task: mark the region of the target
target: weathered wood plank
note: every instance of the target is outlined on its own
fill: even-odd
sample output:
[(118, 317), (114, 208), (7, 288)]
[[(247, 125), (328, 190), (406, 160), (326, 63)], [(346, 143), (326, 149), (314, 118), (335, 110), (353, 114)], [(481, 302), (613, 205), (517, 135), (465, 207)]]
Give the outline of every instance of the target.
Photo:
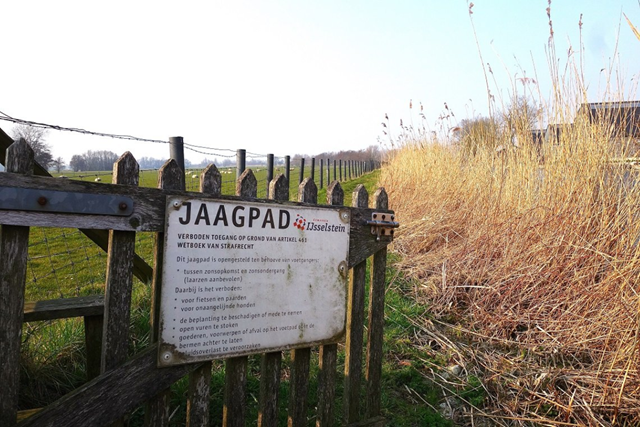
[(193, 371), (189, 376), (189, 384), (187, 404), (187, 412), (186, 425), (189, 427), (197, 427), (195, 426), (205, 427), (209, 426), (209, 399), (212, 363), (210, 362), (204, 362), (201, 367)]
[(282, 351), (264, 353), (261, 357), (261, 366), (260, 371), (261, 375), (260, 382), (260, 393), (259, 404), (258, 423), (258, 427), (276, 427), (278, 424), (278, 403), (281, 369)]
[(51, 320), (66, 318), (88, 316), (102, 316), (104, 308), (104, 295), (87, 296), (70, 298), (25, 302), (24, 307), (24, 322)]
[(246, 416), (246, 394), (247, 374), (248, 356), (244, 356), (227, 359), (225, 365), (225, 386), (223, 416), (223, 427), (244, 427)]
[[(162, 280), (162, 270), (164, 255), (164, 232), (158, 232), (155, 237), (154, 258), (154, 270), (152, 286), (151, 329), (151, 335), (150, 339), (152, 343), (156, 343), (159, 338), (160, 315)], [(156, 396), (149, 400), (145, 406), (145, 426), (168, 426), (169, 422), (169, 408), (170, 388), (168, 387)], [(159, 171), (158, 176), (158, 186), (161, 189), (176, 190), (184, 190), (185, 187), (184, 174), (178, 165), (175, 160), (171, 159), (166, 162)]]
[(169, 386), (193, 370), (198, 368), (201, 364), (194, 364), (178, 366), (167, 368), (157, 368), (157, 345), (153, 344), (147, 349), (135, 356), (124, 364), (102, 375), (87, 383), (20, 423), (18, 427), (99, 426), (106, 425), (118, 419), (138, 406), (143, 402)]
[[(187, 413), (186, 426), (191, 427), (200, 426), (205, 427), (209, 425), (209, 405), (210, 385), (212, 362), (204, 362), (200, 368), (192, 372), (189, 376), (189, 387), (187, 401)], [(204, 196), (217, 197), (221, 195), (222, 182), (220, 173), (215, 165), (211, 164), (201, 173), (200, 186), (200, 191)]]
[(104, 323), (103, 321), (104, 317), (102, 312), (98, 315), (88, 315), (84, 316), (85, 337), (87, 381), (100, 376), (101, 366), (102, 340)]
[[(225, 390), (223, 414), (223, 427), (244, 427), (246, 415), (246, 389), (248, 358), (246, 356), (227, 359), (225, 366)], [(242, 197), (255, 198), (257, 195), (257, 181), (251, 169), (247, 169), (239, 177), (236, 184), (236, 195)]]
[[(128, 352), (132, 286), (133, 288), (133, 259), (135, 252), (135, 232), (111, 230), (109, 234), (109, 243), (106, 274), (104, 324), (101, 364), (101, 371), (106, 372), (121, 364), (126, 360)], [(113, 180), (115, 184), (137, 186), (139, 181), (139, 166), (132, 154), (128, 152), (120, 157), (113, 165)]]
[[(258, 421), (258, 427), (276, 427), (278, 423), (278, 407), (282, 352), (276, 351), (263, 354), (261, 357), (261, 370), (260, 391)], [(269, 184), (269, 195), (273, 199), (286, 202), (289, 198), (289, 184), (284, 174), (278, 174)]]
[[(134, 205), (133, 215), (126, 217), (99, 215), (54, 214), (50, 213), (0, 210), (0, 222), (6, 224), (35, 226), (107, 229), (129, 231), (151, 231), (158, 232), (164, 230), (165, 204), (167, 195), (178, 195), (186, 197), (203, 198), (201, 193), (164, 189), (142, 188), (115, 185), (37, 177), (25, 177), (17, 175), (8, 179), (6, 174), (0, 174), (0, 186), (15, 186), (19, 188), (31, 188), (58, 189), (62, 191), (70, 191), (87, 192), (95, 194), (120, 194), (133, 199)], [(351, 210), (351, 223), (349, 259), (349, 268), (363, 261), (390, 243), (390, 237), (384, 237), (378, 242), (365, 222), (371, 219), (374, 209), (362, 208), (345, 208)], [(258, 199), (251, 197), (222, 196), (215, 199), (233, 201), (246, 200), (257, 203), (273, 203), (289, 206), (301, 206), (301, 203)], [(330, 206), (318, 205), (319, 209), (335, 209)], [(388, 210), (377, 210), (383, 212), (394, 213)]]
[[(374, 254), (371, 269), (371, 280), (369, 304), (369, 314), (367, 348), (365, 375), (367, 386), (366, 409), (366, 418), (373, 418), (380, 415), (381, 403), (381, 384), (383, 349), (385, 291), (385, 278), (387, 258), (387, 249), (383, 248)], [(375, 208), (388, 209), (388, 196), (384, 189), (380, 187), (374, 195)]]
[[(127, 359), (129, 339), (131, 303), (131, 296), (133, 284), (133, 261), (135, 253), (135, 232), (110, 230), (108, 243), (105, 290), (105, 303), (101, 352), (101, 372), (106, 372), (122, 364)], [(131, 152), (126, 152), (113, 165), (113, 184), (137, 186), (139, 182), (139, 166)], [(111, 427), (121, 427), (125, 425), (124, 419), (119, 419)]]
[[(316, 427), (328, 427), (334, 425), (334, 405), (336, 382), (337, 358), (337, 344), (328, 344), (320, 346), (319, 353), (318, 393), (318, 403), (316, 421)], [(344, 192), (337, 181), (333, 181), (327, 188), (327, 204), (341, 206), (344, 202)], [(334, 176), (335, 174), (335, 160), (334, 162)], [(329, 172), (327, 178), (329, 182)]]
[(307, 425), (307, 416), (306, 412), (307, 406), (307, 400), (309, 385), (310, 357), (311, 349), (309, 348), (296, 349), (291, 351), (291, 381), (289, 401), (288, 422), (288, 427), (301, 427)]
[[(306, 416), (307, 406), (307, 400), (309, 384), (310, 358), (311, 348), (296, 349), (291, 351), (291, 376), (288, 421), (288, 427), (303, 426), (307, 424)], [(306, 177), (300, 184), (298, 188), (298, 201), (311, 204), (317, 204), (317, 187), (311, 177)]]
[(328, 427), (334, 425), (334, 405), (336, 381), (337, 361), (337, 344), (327, 344), (320, 347), (319, 352), (318, 394), (318, 402), (316, 422), (316, 427)]
[[(360, 394), (362, 375), (363, 340), (364, 318), (364, 306), (366, 271), (366, 259), (353, 267), (350, 279), (348, 295), (347, 314), (347, 326), (345, 348), (345, 390), (344, 419), (346, 423), (353, 423), (359, 421), (360, 399)], [(355, 189), (352, 196), (352, 204), (356, 207), (368, 207), (368, 195), (364, 186), (360, 184)]]
[[(19, 386), (20, 358), (20, 351), (25, 287), (29, 233), (29, 227), (0, 225), (0, 380), (0, 425), (12, 426), (16, 423)], [(6, 152), (6, 171), (3, 175), (31, 173), (33, 166), (33, 151), (23, 139), (9, 146)]]

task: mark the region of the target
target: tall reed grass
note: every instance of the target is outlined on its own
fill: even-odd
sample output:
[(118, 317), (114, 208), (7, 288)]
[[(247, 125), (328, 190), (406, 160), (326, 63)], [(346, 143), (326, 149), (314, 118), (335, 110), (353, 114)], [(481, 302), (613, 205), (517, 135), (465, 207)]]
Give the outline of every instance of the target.
[[(392, 150), (381, 174), (381, 185), (388, 189), (390, 203), (402, 225), (396, 235), (393, 249), (403, 256), (398, 265), (421, 283), (417, 297), (429, 304), (436, 323), (459, 331), (472, 345), (461, 344), (454, 350), (467, 370), (482, 378), (489, 397), (476, 414), (502, 424), (599, 425), (640, 424), (640, 385), (638, 345), (638, 279), (640, 272), (640, 188), (636, 165), (619, 159), (637, 154), (633, 138), (621, 137), (605, 118), (594, 122), (575, 113), (582, 83), (574, 81), (555, 88), (555, 98), (542, 113), (562, 121), (574, 120), (558, 139), (534, 144), (528, 127), (508, 127), (509, 120), (493, 120), (494, 128), (483, 126), (480, 132), (468, 132), (455, 141), (404, 137), (402, 147)], [(505, 110), (501, 117), (508, 117), (515, 112)], [(528, 117), (520, 122), (532, 123)], [(514, 146), (513, 131), (518, 141)]]

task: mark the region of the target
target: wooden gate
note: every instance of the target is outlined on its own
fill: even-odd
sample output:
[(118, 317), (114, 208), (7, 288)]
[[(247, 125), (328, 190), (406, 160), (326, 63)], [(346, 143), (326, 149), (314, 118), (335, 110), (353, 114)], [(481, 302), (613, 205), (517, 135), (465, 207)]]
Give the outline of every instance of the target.
[[(112, 185), (35, 176), (33, 153), (24, 140), (12, 144), (6, 151), (6, 173), (0, 173), (0, 346), (0, 426), (79, 426), (124, 425), (127, 414), (144, 404), (146, 426), (169, 425), (169, 390), (171, 385), (185, 376), (190, 377), (186, 419), (178, 423), (191, 426), (221, 425), (244, 426), (246, 421), (248, 356), (227, 358), (225, 362), (225, 394), (222, 420), (209, 420), (209, 394), (211, 362), (157, 368), (159, 303), (162, 278), (165, 201), (167, 196), (208, 197), (225, 200), (302, 205), (317, 205), (317, 188), (313, 181), (305, 179), (298, 188), (298, 203), (289, 202), (289, 186), (283, 174), (269, 182), (270, 200), (257, 200), (257, 181), (251, 170), (247, 170), (237, 179), (236, 196), (222, 196), (221, 175), (213, 164), (202, 172), (200, 193), (185, 192), (185, 174), (172, 159), (159, 172), (158, 189), (138, 187), (139, 167), (132, 155), (126, 152), (114, 165)], [(374, 212), (389, 215), (388, 220), (393, 220), (384, 189), (376, 191), (371, 210), (366, 190), (360, 184), (352, 194), (348, 266), (351, 270), (349, 283), (345, 342), (324, 344), (318, 348), (318, 400), (315, 418), (315, 426), (332, 426), (338, 417), (343, 425), (385, 425), (380, 410), (386, 255), (386, 247), (391, 239), (388, 232), (380, 234), (372, 219)], [(21, 330), (24, 321), (56, 319), (83, 316), (85, 327), (88, 382), (47, 407), (18, 412)], [(79, 228), (108, 253), (105, 295), (33, 302), (24, 302), (29, 234), (30, 226)], [(127, 360), (132, 287), (134, 275), (152, 286), (151, 346)], [(290, 388), (288, 406), (288, 426), (309, 425), (307, 402), (312, 347), (291, 350)], [(277, 426), (278, 393), (281, 377), (282, 351), (261, 354), (258, 426)], [(87, 197), (101, 197), (105, 200), (113, 196), (124, 196), (133, 204), (119, 203), (120, 214), (85, 213), (82, 206)], [(135, 254), (135, 235), (137, 231), (156, 232), (154, 267), (149, 266)], [(335, 416), (335, 400), (338, 348), (345, 346), (345, 359), (343, 416)], [(344, 194), (339, 182), (335, 181), (328, 187), (326, 204), (344, 206)], [(65, 195), (80, 201), (62, 208), (49, 208), (51, 195)], [(366, 262), (372, 256), (368, 315), (365, 319)], [(367, 325), (366, 349), (364, 345), (365, 321)]]

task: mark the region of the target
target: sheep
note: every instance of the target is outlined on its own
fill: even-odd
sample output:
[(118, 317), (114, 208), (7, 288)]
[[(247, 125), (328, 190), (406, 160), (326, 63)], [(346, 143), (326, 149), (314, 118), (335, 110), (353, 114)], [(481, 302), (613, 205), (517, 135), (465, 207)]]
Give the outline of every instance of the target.
[(97, 177), (93, 180), (96, 182), (101, 182), (101, 178), (99, 177)]

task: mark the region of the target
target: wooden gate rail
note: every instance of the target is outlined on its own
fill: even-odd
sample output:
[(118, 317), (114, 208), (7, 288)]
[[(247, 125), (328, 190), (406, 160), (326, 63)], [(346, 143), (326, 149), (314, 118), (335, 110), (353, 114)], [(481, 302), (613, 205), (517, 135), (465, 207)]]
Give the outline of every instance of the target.
[[(146, 284), (151, 284), (152, 268), (141, 257), (136, 254), (133, 261), (134, 267), (133, 274), (141, 281)], [(104, 251), (107, 252), (108, 244), (108, 231), (104, 230), (84, 229), (79, 230), (84, 234)], [(0, 163), (4, 162), (7, 149), (14, 141), (0, 128)], [(37, 176), (51, 177), (48, 171), (36, 162), (34, 160), (32, 168), (33, 174)]]
[[(15, 425), (18, 387), (20, 332), (23, 320), (29, 321), (83, 314), (87, 328), (95, 328), (85, 319), (105, 319), (102, 339), (101, 374), (69, 394), (20, 422), (17, 426), (108, 425), (120, 423), (127, 414), (146, 402), (145, 425), (169, 425), (169, 387), (188, 373), (189, 381), (186, 422), (188, 426), (209, 426), (209, 388), (212, 362), (157, 368), (158, 317), (162, 276), (165, 209), (167, 195), (190, 197), (213, 197), (217, 199), (333, 209), (344, 204), (344, 192), (337, 181), (332, 182), (327, 191), (327, 205), (317, 205), (317, 187), (311, 179), (303, 180), (298, 189), (298, 202), (289, 202), (289, 185), (284, 175), (277, 176), (269, 185), (270, 200), (256, 199), (257, 182), (251, 170), (245, 171), (237, 182), (236, 196), (221, 196), (221, 176), (213, 164), (202, 172), (200, 193), (184, 191), (184, 175), (174, 160), (167, 162), (159, 172), (159, 189), (137, 187), (137, 164), (130, 154), (123, 155), (115, 165), (114, 180), (128, 185), (61, 180), (27, 175), (33, 170), (31, 149), (22, 141), (8, 148), (7, 173), (0, 174), (0, 187), (31, 189), (98, 195), (120, 195), (133, 199), (133, 213), (128, 217), (0, 210), (0, 356), (5, 363), (0, 365), (0, 425)], [(353, 268), (348, 291), (344, 403), (343, 424), (353, 426), (383, 426), (384, 420), (380, 415), (382, 347), (382, 332), (384, 320), (384, 278), (388, 238), (376, 239), (366, 222), (372, 218), (373, 212), (388, 212), (386, 193), (382, 190), (375, 193), (375, 209), (368, 208), (368, 195), (363, 186), (358, 186), (352, 196), (350, 231), (348, 267)], [(23, 307), (29, 226), (96, 229), (109, 235), (108, 269), (105, 298), (93, 297), (61, 301), (41, 302)], [(153, 274), (152, 331), (151, 345), (128, 361), (126, 355), (131, 295), (135, 235), (137, 231), (157, 232)], [(225, 427), (246, 425), (247, 356), (226, 359), (223, 423)], [(334, 409), (337, 360), (337, 342), (319, 346), (318, 396), (316, 427), (334, 426)], [(288, 426), (306, 426), (311, 348), (291, 349), (292, 361), (288, 413)], [(278, 394), (281, 373), (282, 351), (262, 354), (258, 426), (276, 426), (278, 422)], [(365, 282), (366, 260), (372, 255), (367, 351), (363, 356)], [(93, 333), (93, 340), (87, 339), (87, 350), (93, 354), (100, 345)], [(361, 406), (360, 389), (366, 383), (366, 399)], [(364, 378), (362, 363), (365, 358)]]
[[(2, 211), (2, 223), (10, 225), (55, 227), (66, 228), (89, 228), (128, 231), (164, 232), (165, 197), (173, 195), (188, 197), (202, 197), (202, 193), (140, 187), (136, 187), (69, 180), (60, 180), (42, 177), (0, 173), (0, 187), (28, 188), (99, 195), (121, 195), (131, 198), (134, 204), (133, 213), (128, 217), (101, 215), (66, 214), (46, 212)], [(389, 244), (389, 239), (377, 240), (371, 236), (370, 229), (366, 224), (374, 212), (386, 212), (392, 215), (393, 211), (362, 208), (344, 207), (350, 211), (350, 237), (348, 267), (352, 268)], [(229, 196), (223, 195), (218, 199), (233, 201), (248, 201), (265, 204), (276, 203), (291, 206), (309, 206), (299, 202), (284, 202), (247, 197)], [(320, 209), (333, 209), (327, 205), (316, 205)]]

